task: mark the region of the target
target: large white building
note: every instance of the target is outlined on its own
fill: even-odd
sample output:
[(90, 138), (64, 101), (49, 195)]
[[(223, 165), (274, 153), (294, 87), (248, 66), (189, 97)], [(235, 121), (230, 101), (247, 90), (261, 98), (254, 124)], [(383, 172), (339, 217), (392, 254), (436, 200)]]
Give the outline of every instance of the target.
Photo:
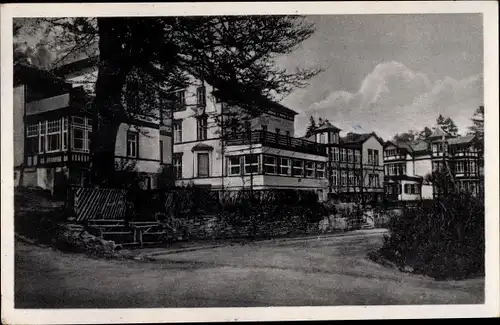
[[(250, 116), (243, 108), (236, 108), (218, 100), (214, 95), (214, 88), (209, 84), (193, 78), (190, 87), (178, 91), (178, 104), (174, 112), (173, 128), (174, 150), (173, 166), (177, 177), (176, 182), (178, 186), (196, 185), (209, 187), (215, 190), (226, 190), (231, 191), (251, 188), (256, 190), (275, 188), (311, 190), (316, 192), (323, 198), (326, 194), (327, 184), (325, 166), (327, 159), (326, 149), (318, 143), (294, 137), (294, 118), (297, 113), (277, 103), (262, 99), (263, 106), (258, 108), (262, 113)], [(225, 120), (234, 115), (227, 112), (238, 112), (237, 117), (246, 127), (231, 129)]]

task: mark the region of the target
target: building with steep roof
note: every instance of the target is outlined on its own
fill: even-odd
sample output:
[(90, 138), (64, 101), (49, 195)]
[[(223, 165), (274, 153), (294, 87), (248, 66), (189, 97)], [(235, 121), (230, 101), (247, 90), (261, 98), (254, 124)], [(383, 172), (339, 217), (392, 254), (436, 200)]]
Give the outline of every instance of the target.
[(432, 134), (425, 140), (406, 142), (387, 141), (384, 146), (385, 190), (386, 196), (399, 200), (408, 200), (431, 199), (440, 195), (440, 189), (431, 180), (431, 176), (434, 171), (441, 171), (450, 176), (459, 190), (469, 191), (477, 195), (483, 190), (484, 184), (482, 169), (483, 158), (476, 146), (478, 140), (473, 136), (454, 136), (448, 133), (438, 126), (434, 129)]
[(327, 121), (315, 129), (310, 139), (326, 147), (328, 158), (327, 167), (328, 189), (328, 193), (330, 197), (344, 201), (355, 201), (362, 200), (367, 201), (380, 199), (383, 194), (383, 162), (382, 158), (383, 142), (375, 133), (358, 134), (354, 133), (349, 133), (344, 137), (340, 137), (340, 133), (341, 129)]

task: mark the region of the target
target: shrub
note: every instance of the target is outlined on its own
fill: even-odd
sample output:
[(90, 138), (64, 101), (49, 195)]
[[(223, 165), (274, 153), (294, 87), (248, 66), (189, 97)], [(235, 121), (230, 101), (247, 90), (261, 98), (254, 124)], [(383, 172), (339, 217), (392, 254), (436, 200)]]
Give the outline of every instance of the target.
[(406, 208), (400, 217), (392, 218), (389, 223), (390, 235), (386, 235), (380, 253), (384, 257), (400, 267), (413, 269), (415, 273), (428, 275), (438, 279), (450, 278), (457, 279), (484, 273), (484, 247), (485, 243), (484, 232), (484, 202), (482, 198), (477, 198), (465, 193), (459, 194), (453, 194), (430, 203), (421, 203), (413, 208)]

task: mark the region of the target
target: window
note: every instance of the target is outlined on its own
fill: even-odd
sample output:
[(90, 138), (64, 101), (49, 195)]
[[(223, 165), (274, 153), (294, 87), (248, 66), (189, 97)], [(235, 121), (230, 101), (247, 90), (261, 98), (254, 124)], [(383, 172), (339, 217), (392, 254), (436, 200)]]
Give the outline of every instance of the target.
[(468, 172), (469, 174), (473, 174), (477, 172), (476, 169), (476, 165), (475, 161), (467, 161), (467, 166)]
[(173, 142), (176, 143), (181, 143), (182, 141), (182, 121), (180, 120), (178, 120), (173, 122)]
[(268, 129), (267, 125), (262, 125), (262, 130), (263, 132), (267, 132), (268, 130)]
[(308, 177), (314, 177), (315, 170), (314, 166), (314, 162), (308, 161), (305, 164), (305, 176)]
[[(87, 118), (80, 117), (74, 116), (72, 118), (73, 122), (71, 130), (72, 134), (71, 144), (72, 146), (72, 150), (79, 152), (89, 152), (91, 148), (92, 127), (91, 123), (92, 123), (91, 119)], [(67, 140), (67, 134), (64, 133), (67, 126), (63, 126), (63, 147), (65, 147), (65, 143)]]
[(343, 162), (345, 161), (346, 151), (346, 149), (340, 149), (340, 161)]
[(138, 132), (128, 131), (127, 134), (127, 157), (137, 158), (138, 154)]
[(62, 122), (59, 118), (58, 120), (48, 121), (47, 122), (47, 152), (52, 152), (61, 150), (61, 136)]
[(78, 151), (84, 151), (85, 147), (84, 142), (85, 144), (85, 132), (84, 128), (75, 125), (73, 128), (73, 144), (72, 146), (73, 150)]
[(338, 170), (333, 170), (332, 173), (332, 183), (334, 186), (338, 186)]
[(359, 163), (361, 161), (360, 152), (359, 150), (354, 150), (354, 161), (355, 163)]
[(175, 93), (175, 109), (178, 110), (182, 110), (185, 106), (185, 90), (180, 90)]
[(370, 174), (369, 177), (369, 186), (372, 187), (380, 187), (380, 183), (379, 176), (378, 174)]
[(355, 183), (355, 178), (354, 171), (349, 171), (348, 174), (348, 184), (350, 185), (354, 185)]
[(396, 154), (396, 150), (394, 149), (388, 149), (390, 150), (386, 150), (385, 153), (386, 156), (395, 156)]
[(180, 154), (174, 154), (173, 157), (174, 176), (177, 179), (182, 179), (182, 155)]
[(206, 102), (205, 87), (203, 86), (201, 86), (197, 88), (197, 104), (200, 106), (205, 106)]
[(229, 175), (231, 176), (240, 175), (241, 173), (241, 167), (240, 158), (239, 156), (237, 157), (229, 157), (228, 159), (228, 163)]
[(325, 163), (319, 162), (317, 162), (316, 165), (316, 177), (319, 178), (324, 178), (325, 176)]
[(464, 171), (464, 162), (462, 161), (458, 161), (457, 163), (456, 161), (455, 168), (455, 172), (458, 173), (463, 173)]
[(198, 177), (208, 177), (209, 175), (209, 154), (207, 153), (199, 153), (197, 154), (198, 162)]
[(280, 159), (279, 172), (280, 175), (289, 175), (290, 173), (290, 159), (286, 158), (278, 158)]
[(371, 164), (369, 165), (373, 164), (374, 160), (373, 154), (373, 150), (372, 149), (368, 149), (368, 164)]
[(304, 161), (302, 160), (301, 160), (296, 159), (292, 160), (292, 175), (295, 176), (303, 176), (304, 174)]
[(349, 149), (347, 149), (348, 158), (348, 162), (353, 162), (353, 150)]
[(202, 116), (197, 119), (197, 140), (206, 140), (207, 138), (207, 118), (206, 116)]
[(28, 154), (34, 154), (39, 152), (39, 124), (35, 124), (31, 125), (27, 125), (27, 137), (26, 142), (27, 140), (27, 146), (26, 150)]
[(333, 148), (333, 160), (335, 161), (339, 161), (339, 148), (335, 148), (337, 147)]
[(372, 151), (374, 152), (373, 164), (377, 166), (379, 165), (379, 151), (377, 150)]
[(341, 185), (343, 186), (347, 184), (347, 172), (344, 170), (342, 170), (341, 173)]
[(325, 138), (326, 138), (325, 133), (320, 133), (319, 138), (319, 143), (324, 144), (326, 143)]
[(163, 163), (164, 150), (163, 149), (163, 140), (159, 140), (160, 154), (160, 163)]
[(410, 194), (410, 184), (405, 184), (404, 187), (404, 193), (406, 194)]
[(244, 158), (244, 166), (245, 174), (254, 174), (258, 173), (259, 160), (259, 156), (257, 154), (254, 154), (250, 155), (245, 155)]
[(272, 156), (266, 156), (265, 154), (264, 159), (264, 173), (267, 174), (276, 174), (276, 157)]

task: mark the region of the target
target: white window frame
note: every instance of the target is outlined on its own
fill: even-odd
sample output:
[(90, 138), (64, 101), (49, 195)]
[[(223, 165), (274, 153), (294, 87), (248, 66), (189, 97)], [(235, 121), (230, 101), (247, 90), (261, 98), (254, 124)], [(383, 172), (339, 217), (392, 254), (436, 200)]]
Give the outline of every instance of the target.
[[(260, 155), (258, 154), (251, 154), (243, 156), (243, 160), (244, 174), (247, 175), (258, 174), (259, 172), (259, 161)], [(254, 157), (256, 157), (256, 161), (255, 162), (247, 163), (247, 158), (251, 156)], [(256, 171), (254, 172), (247, 172), (247, 168), (249, 168), (250, 167), (256, 167)]]
[(197, 118), (197, 140), (200, 141), (207, 140), (208, 136), (208, 117), (206, 116), (201, 116)]
[(339, 161), (341, 162), (345, 162), (346, 153), (346, 149), (345, 148), (341, 148), (340, 151), (340, 159)]
[(206, 105), (206, 89), (204, 85), (200, 85), (202, 86), (197, 87), (196, 91), (197, 105), (202, 106)]
[[(298, 159), (292, 159), (292, 176), (297, 177), (304, 177), (304, 160)], [(296, 165), (297, 162), (300, 165)], [(296, 172), (298, 171), (299, 173)]]
[[(276, 165), (277, 159), (275, 156), (265, 155), (264, 154), (263, 159), (264, 173), (267, 174), (277, 174), (277, 167)], [(273, 161), (273, 163), (272, 164), (267, 162), (266, 163), (266, 159), (272, 159)], [(272, 167), (273, 171), (274, 172), (270, 172), (266, 170), (266, 166), (267, 168)]]
[(354, 162), (354, 158), (353, 149), (347, 149), (347, 152), (348, 162)]
[(173, 157), (173, 161), (174, 175), (175, 179), (182, 179), (182, 169), (183, 165), (182, 160), (182, 155), (176, 154), (174, 153)]
[(333, 149), (334, 157), (334, 161), (339, 162), (340, 152), (339, 154), (340, 149), (338, 147), (334, 147)]
[[(241, 156), (231, 156), (233, 157), (228, 157), (227, 166), (228, 164), (228, 175), (231, 176), (237, 176), (241, 175)], [(237, 164), (233, 164), (232, 159), (233, 159), (237, 160)], [(233, 168), (237, 168), (238, 171), (235, 173), (233, 173)]]
[[(279, 159), (279, 169), (278, 171), (279, 175), (287, 176), (291, 175), (291, 158), (281, 157)], [(287, 172), (285, 173), (282, 172), (282, 168), (283, 169), (286, 168)], [(283, 163), (286, 162), (286, 164)]]
[[(54, 120), (46, 121), (46, 134), (45, 138), (46, 144), (46, 152), (49, 153), (57, 152), (61, 151), (62, 145), (62, 119), (58, 119)], [(50, 143), (51, 143), (49, 138), (55, 136), (57, 140), (58, 138), (58, 143), (55, 149), (49, 149), (49, 147)], [(49, 129), (53, 129), (50, 132)]]
[(310, 178), (314, 178), (315, 176), (315, 162), (311, 161), (305, 161), (305, 177)]
[(316, 162), (315, 166), (316, 168), (316, 178), (324, 178), (325, 176), (325, 167), (326, 167), (324, 162)]
[(465, 168), (464, 163), (464, 161), (457, 161), (455, 167), (455, 172), (458, 173), (464, 173)]
[[(127, 147), (126, 148), (126, 156), (130, 158), (138, 158), (138, 143), (139, 133), (134, 131), (127, 131), (126, 138)], [(129, 135), (134, 135), (134, 139), (129, 138)], [(132, 153), (132, 148), (134, 149), (133, 155)], [(132, 145), (134, 146), (130, 147), (128, 147)]]
[[(182, 121), (174, 121), (173, 124), (173, 134), (174, 144), (182, 143)], [(198, 125), (197, 126), (198, 128)]]
[(32, 139), (36, 139), (37, 147), (33, 152), (30, 152), (30, 154), (36, 154), (40, 152), (40, 124), (38, 123), (34, 124), (27, 125), (26, 135), (27, 139), (32, 138)]
[(347, 183), (347, 171), (343, 170), (341, 170), (340, 181), (341, 186), (345, 186)]
[(359, 163), (361, 161), (361, 157), (360, 152), (359, 150), (354, 150), (354, 161), (355, 163)]
[[(211, 156), (209, 151), (205, 152), (201, 151), (196, 153), (196, 169), (197, 177), (202, 178), (208, 178), (210, 177), (212, 168), (211, 167)], [(199, 174), (200, 168), (200, 158), (199, 160), (200, 155), (207, 155), (208, 159), (207, 160), (207, 166), (208, 172), (206, 176), (200, 176), (200, 172)]]

